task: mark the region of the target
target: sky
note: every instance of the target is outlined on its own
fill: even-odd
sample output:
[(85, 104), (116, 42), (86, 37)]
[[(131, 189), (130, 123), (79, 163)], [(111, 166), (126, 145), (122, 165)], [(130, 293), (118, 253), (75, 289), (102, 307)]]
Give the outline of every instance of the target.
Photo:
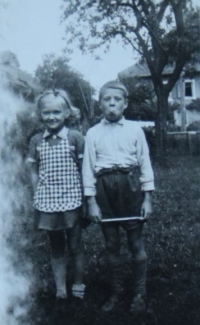
[[(42, 59), (45, 54), (55, 53), (57, 57), (63, 55), (62, 51), (66, 45), (63, 39), (65, 36), (64, 25), (60, 23), (60, 19), (62, 12), (61, 6), (63, 2), (62, 0), (0, 0), (0, 3), (6, 2), (8, 6), (4, 9), (0, 8), (0, 51), (9, 50), (16, 54), (20, 64), (21, 69), (33, 74), (39, 64), (42, 64)], [(69, 65), (74, 69), (82, 74), (86, 80), (90, 82), (93, 87), (98, 90), (103, 84), (109, 80), (116, 78), (118, 73), (135, 63), (133, 51), (129, 48), (124, 49), (121, 44), (114, 43), (107, 54), (101, 53), (101, 60), (96, 60), (90, 55), (84, 55), (75, 47), (74, 52), (70, 59)]]
[[(34, 75), (37, 66), (42, 63), (42, 59), (44, 55), (54, 53), (58, 57), (63, 55), (62, 50), (67, 46), (63, 38), (65, 36), (64, 25), (60, 23), (62, 12), (61, 6), (64, 2), (61, 0), (0, 0), (0, 3), (5, 3), (8, 5), (4, 10), (0, 5), (0, 51), (9, 50), (16, 54), (20, 64), (21, 69), (26, 71)], [(115, 43), (107, 54), (101, 53), (101, 60), (95, 60), (90, 54), (84, 55), (75, 47), (74, 52), (70, 59), (69, 65), (74, 69), (82, 74), (86, 80), (90, 82), (97, 91), (106, 81), (117, 78), (117, 74), (135, 63), (135, 55), (130, 47), (123, 48), (120, 43)], [(199, 0), (193, 0), (197, 5)]]

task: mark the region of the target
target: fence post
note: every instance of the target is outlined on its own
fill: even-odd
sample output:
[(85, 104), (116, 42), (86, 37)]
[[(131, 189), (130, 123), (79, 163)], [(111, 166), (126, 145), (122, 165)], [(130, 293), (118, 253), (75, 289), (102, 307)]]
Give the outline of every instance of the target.
[(191, 145), (191, 135), (188, 131), (187, 136), (188, 152), (190, 156), (192, 154)]

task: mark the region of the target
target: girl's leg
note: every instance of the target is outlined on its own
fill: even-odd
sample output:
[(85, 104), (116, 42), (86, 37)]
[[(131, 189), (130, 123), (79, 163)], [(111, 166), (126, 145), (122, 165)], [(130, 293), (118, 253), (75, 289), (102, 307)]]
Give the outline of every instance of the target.
[(66, 270), (65, 249), (65, 234), (63, 230), (58, 230), (60, 231), (48, 231), (48, 235), (50, 240), (51, 252), (51, 263), (55, 281), (56, 287), (56, 297), (59, 298), (65, 299), (67, 297), (66, 284)]
[(85, 284), (84, 286), (83, 281), (85, 266), (85, 260), (84, 253), (81, 240), (81, 227), (79, 223), (72, 228), (67, 229), (67, 237), (68, 247), (71, 255), (72, 255), (74, 267), (74, 283), (72, 287), (72, 293), (75, 297), (82, 298), (84, 297)]

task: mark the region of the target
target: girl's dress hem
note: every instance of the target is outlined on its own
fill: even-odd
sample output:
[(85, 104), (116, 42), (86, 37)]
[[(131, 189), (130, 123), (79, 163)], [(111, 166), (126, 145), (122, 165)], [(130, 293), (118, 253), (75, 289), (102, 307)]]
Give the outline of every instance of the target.
[(45, 212), (37, 210), (35, 210), (35, 229), (54, 230), (63, 230), (65, 229), (74, 227), (78, 222), (80, 222), (81, 213), (81, 209), (80, 207), (73, 210), (70, 210), (62, 212)]

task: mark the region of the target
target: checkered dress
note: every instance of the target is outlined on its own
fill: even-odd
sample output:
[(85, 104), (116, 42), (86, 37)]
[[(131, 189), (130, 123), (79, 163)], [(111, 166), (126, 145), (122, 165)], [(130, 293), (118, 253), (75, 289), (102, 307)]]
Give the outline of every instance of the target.
[(56, 145), (51, 146), (45, 139), (43, 139), (40, 147), (39, 160), (40, 160), (39, 167), (39, 180), (37, 190), (34, 199), (34, 206), (37, 210), (47, 212), (52, 212), (61, 211), (72, 210), (78, 207), (82, 204), (82, 198), (81, 181), (80, 174), (78, 170), (77, 166), (70, 153), (69, 143), (67, 138), (63, 139)]

